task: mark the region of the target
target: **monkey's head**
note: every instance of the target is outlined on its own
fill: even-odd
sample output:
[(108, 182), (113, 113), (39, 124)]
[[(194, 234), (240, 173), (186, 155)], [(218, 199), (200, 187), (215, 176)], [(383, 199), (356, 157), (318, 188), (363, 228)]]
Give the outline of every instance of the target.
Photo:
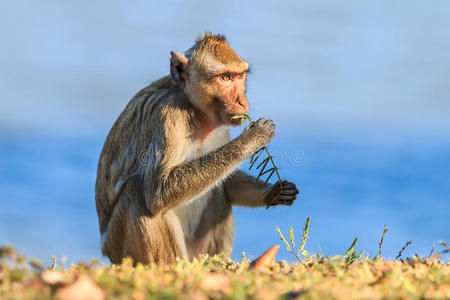
[(203, 36), (199, 37), (194, 46), (184, 53), (171, 52), (170, 67), (171, 79), (178, 84), (182, 85), (192, 104), (207, 115), (209, 120), (216, 125), (239, 125), (242, 121), (238, 119), (231, 119), (232, 115), (247, 113), (249, 109), (248, 101), (245, 95), (246, 82), (246, 78), (248, 70), (248, 64), (239, 57), (231, 48), (224, 37), (220, 35), (215, 36), (211, 34), (207, 33)]

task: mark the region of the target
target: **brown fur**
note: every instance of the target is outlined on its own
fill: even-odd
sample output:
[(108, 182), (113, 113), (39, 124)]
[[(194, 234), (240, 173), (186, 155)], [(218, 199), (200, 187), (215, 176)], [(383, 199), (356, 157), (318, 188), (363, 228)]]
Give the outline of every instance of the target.
[(205, 35), (199, 37), (196, 43), (188, 52), (191, 51), (192, 53), (191, 57), (194, 59), (199, 59), (197, 58), (202, 57), (207, 53), (211, 54), (214, 57), (220, 62), (228, 65), (237, 63), (238, 64), (244, 62), (231, 48), (226, 40), (224, 36), (219, 35), (215, 36), (207, 32)]
[[(267, 185), (240, 171), (234, 171), (240, 163), (261, 146), (268, 142), (274, 135), (274, 126), (271, 121), (262, 119), (247, 126), (239, 137), (230, 141), (228, 129), (224, 125), (233, 123), (217, 117), (205, 103), (216, 101), (228, 102), (243, 99), (242, 88), (236, 97), (229, 91), (218, 93), (212, 84), (193, 76), (197, 72), (193, 68), (192, 59), (184, 58), (183, 54), (172, 54), (171, 67), (171, 77), (166, 76), (143, 89), (130, 101), (113, 126), (106, 140), (99, 160), (96, 187), (96, 204), (102, 241), (102, 251), (114, 263), (120, 263), (124, 257), (131, 256), (135, 262), (150, 263), (171, 263), (178, 257), (192, 259), (204, 253), (213, 255), (232, 247), (234, 224), (231, 205), (264, 206), (261, 196)], [(196, 43), (212, 49), (226, 40), (208, 35)], [(239, 106), (230, 103), (221, 105), (230, 113), (238, 111)], [(198, 91), (197, 95), (189, 94), (189, 90)], [(230, 54), (223, 54), (223, 58)]]

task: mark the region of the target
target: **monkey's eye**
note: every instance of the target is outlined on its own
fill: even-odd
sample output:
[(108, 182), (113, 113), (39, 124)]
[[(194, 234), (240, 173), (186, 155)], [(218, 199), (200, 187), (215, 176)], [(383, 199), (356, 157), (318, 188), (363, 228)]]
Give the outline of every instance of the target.
[(231, 76), (228, 74), (222, 74), (221, 77), (222, 80), (225, 81), (230, 81), (231, 80)]
[(239, 73), (241, 74), (238, 74), (237, 78), (238, 76), (238, 79), (243, 79), (244, 75), (244, 73)]

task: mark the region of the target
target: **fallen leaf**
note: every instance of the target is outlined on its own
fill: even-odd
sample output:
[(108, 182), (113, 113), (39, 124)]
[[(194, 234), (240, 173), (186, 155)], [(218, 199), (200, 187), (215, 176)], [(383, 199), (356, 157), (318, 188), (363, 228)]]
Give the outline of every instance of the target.
[(267, 271), (272, 264), (274, 263), (275, 257), (280, 247), (279, 245), (272, 246), (272, 247), (259, 257), (250, 264), (249, 268), (256, 271)]

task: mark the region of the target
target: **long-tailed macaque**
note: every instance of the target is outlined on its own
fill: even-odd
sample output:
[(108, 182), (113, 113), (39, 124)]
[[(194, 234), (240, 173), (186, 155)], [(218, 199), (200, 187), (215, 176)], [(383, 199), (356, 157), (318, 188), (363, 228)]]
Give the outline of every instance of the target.
[(261, 197), (270, 186), (237, 169), (239, 164), (272, 139), (275, 127), (272, 121), (262, 118), (249, 124), (237, 138), (230, 140), (229, 126), (240, 124), (240, 120), (231, 119), (232, 115), (248, 113), (249, 107), (245, 93), (248, 64), (233, 51), (223, 36), (207, 34), (199, 38), (193, 46), (184, 53), (171, 52), (170, 65), (170, 76), (165, 76), (143, 89), (130, 101), (113, 126), (106, 140), (99, 160), (96, 187), (96, 205), (102, 242), (102, 252), (109, 257), (112, 263), (120, 263), (124, 257), (130, 256), (135, 263), (173, 263), (177, 257), (191, 259), (202, 254), (214, 255), (232, 247), (234, 232), (232, 205), (251, 206), (251, 207), (282, 204), (291, 205), (299, 192), (293, 183), (284, 181), (281, 187), (277, 185), (266, 198)]

